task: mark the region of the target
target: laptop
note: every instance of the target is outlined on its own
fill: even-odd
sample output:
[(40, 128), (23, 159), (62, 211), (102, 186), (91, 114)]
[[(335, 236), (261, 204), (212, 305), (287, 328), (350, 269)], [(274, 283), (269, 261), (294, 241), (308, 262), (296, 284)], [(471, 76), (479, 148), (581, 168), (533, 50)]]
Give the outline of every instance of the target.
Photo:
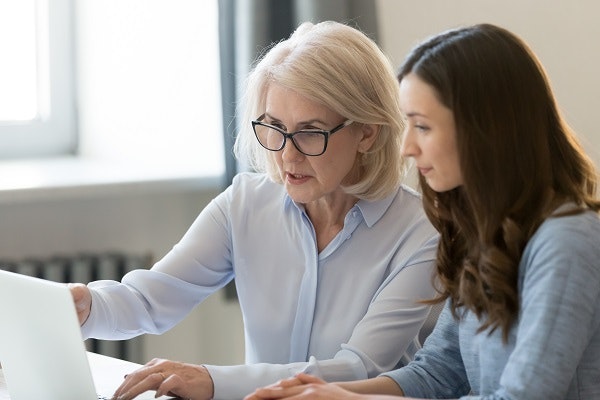
[[(74, 304), (70, 291), (64, 284), (2, 270), (0, 271), (0, 356), (1, 371), (11, 400), (85, 400), (110, 399), (118, 386), (122, 383), (124, 374), (139, 368), (138, 364), (86, 352)], [(154, 399), (155, 391), (149, 391), (137, 396), (139, 400)]]

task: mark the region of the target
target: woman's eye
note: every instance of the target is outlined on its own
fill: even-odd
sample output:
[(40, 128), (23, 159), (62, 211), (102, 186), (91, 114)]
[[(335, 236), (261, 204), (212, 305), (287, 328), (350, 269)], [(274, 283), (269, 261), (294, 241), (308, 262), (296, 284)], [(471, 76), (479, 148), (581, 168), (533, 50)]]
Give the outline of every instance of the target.
[(285, 131), (285, 126), (284, 128), (283, 124), (277, 122), (273, 122), (268, 124), (270, 125), (277, 128), (282, 130)]
[(416, 124), (414, 127), (415, 127), (415, 129), (421, 132), (425, 132), (429, 130), (429, 127), (425, 125)]

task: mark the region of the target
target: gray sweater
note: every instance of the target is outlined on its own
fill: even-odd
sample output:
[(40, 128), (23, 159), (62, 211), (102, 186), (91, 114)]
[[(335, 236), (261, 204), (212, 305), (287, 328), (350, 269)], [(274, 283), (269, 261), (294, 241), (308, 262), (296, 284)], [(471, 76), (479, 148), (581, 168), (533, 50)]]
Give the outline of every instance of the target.
[(589, 212), (573, 216), (547, 219), (540, 227), (526, 247), (519, 266), (520, 313), (517, 321), (511, 330), (508, 343), (503, 343), (499, 329), (490, 335), (486, 332), (476, 333), (480, 324), (474, 314), (468, 312), (459, 320), (453, 319), (447, 303), (434, 330), (412, 362), (404, 368), (384, 374), (397, 382), (408, 397), (438, 398), (534, 400), (539, 399), (600, 400), (600, 219), (597, 214)]

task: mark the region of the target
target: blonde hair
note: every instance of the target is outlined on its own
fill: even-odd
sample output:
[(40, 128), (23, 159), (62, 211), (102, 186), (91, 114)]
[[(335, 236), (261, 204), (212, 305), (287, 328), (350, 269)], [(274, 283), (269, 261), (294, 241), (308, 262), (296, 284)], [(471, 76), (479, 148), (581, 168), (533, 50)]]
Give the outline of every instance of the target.
[(236, 157), (245, 159), (254, 170), (267, 173), (274, 181), (281, 183), (273, 157), (258, 144), (251, 127), (251, 121), (264, 113), (266, 93), (270, 84), (275, 83), (292, 90), (311, 100), (322, 104), (337, 113), (360, 124), (373, 124), (379, 127), (378, 137), (369, 151), (357, 157), (359, 176), (353, 183), (343, 188), (348, 193), (364, 199), (380, 199), (392, 193), (401, 182), (405, 171), (405, 162), (400, 152), (403, 125), (399, 103), (399, 86), (389, 60), (372, 40), (358, 30), (340, 23), (329, 21), (316, 24), (302, 23), (288, 39), (274, 44), (256, 65), (247, 80), (246, 92), (243, 101), (245, 111), (234, 149)]

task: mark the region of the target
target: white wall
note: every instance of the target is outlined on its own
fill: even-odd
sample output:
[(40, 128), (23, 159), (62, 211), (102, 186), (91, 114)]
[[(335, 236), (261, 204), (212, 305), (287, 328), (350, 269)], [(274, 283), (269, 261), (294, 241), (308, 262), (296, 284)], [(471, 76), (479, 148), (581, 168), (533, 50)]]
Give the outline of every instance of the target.
[(520, 36), (529, 44), (545, 66), (560, 106), (568, 122), (577, 131), (582, 143), (596, 164), (600, 167), (600, 135), (596, 118), (600, 105), (600, 75), (598, 71), (600, 60), (598, 45), (600, 38), (600, 25), (597, 20), (600, 13), (600, 2), (593, 0), (575, 0), (571, 1), (555, 0), (421, 0), (415, 1), (377, 0), (381, 32), (382, 46), (396, 66), (400, 65), (404, 57), (415, 44), (433, 34), (461, 25), (487, 22), (503, 26)]

